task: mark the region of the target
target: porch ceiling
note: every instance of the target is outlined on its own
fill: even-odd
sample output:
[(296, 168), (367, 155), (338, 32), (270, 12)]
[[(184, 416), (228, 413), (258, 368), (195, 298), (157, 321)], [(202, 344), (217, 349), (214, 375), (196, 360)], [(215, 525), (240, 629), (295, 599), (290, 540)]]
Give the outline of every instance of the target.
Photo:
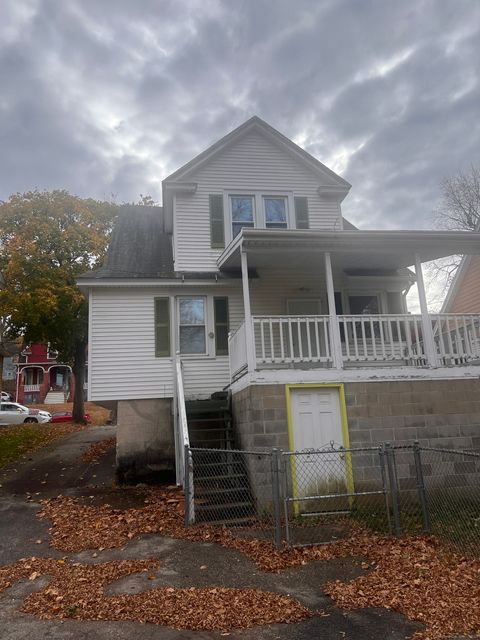
[(218, 259), (218, 265), (220, 269), (240, 268), (240, 252), (242, 248), (248, 253), (248, 268), (254, 268), (282, 266), (314, 267), (323, 263), (323, 254), (330, 251), (334, 267), (342, 269), (388, 269), (392, 270), (408, 267), (415, 263), (415, 254), (419, 255), (422, 262), (457, 254), (470, 255), (480, 255), (480, 233), (460, 231), (345, 231), (335, 232), (288, 230), (281, 231), (244, 229), (224, 251)]

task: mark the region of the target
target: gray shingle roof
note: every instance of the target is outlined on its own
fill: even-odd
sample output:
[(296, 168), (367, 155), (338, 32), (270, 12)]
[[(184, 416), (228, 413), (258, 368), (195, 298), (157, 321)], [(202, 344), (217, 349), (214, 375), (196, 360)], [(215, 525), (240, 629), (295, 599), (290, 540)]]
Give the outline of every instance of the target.
[(174, 268), (172, 241), (172, 235), (164, 231), (163, 214), (163, 207), (130, 205), (121, 207), (111, 238), (104, 265), (98, 269), (81, 275), (76, 279), (80, 281), (90, 279), (181, 279), (185, 277), (196, 279), (236, 278), (241, 275), (236, 273), (226, 274), (221, 274), (217, 272), (176, 272)]
[(120, 210), (111, 238), (104, 265), (95, 271), (84, 274), (81, 278), (175, 278), (172, 248), (172, 236), (163, 231), (163, 208), (146, 206), (123, 206)]

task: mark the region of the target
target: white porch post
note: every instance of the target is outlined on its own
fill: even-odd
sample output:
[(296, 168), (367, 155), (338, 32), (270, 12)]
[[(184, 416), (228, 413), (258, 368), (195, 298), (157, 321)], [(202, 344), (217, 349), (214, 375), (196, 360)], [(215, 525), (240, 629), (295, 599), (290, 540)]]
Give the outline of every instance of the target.
[(256, 362), (255, 348), (253, 326), (251, 312), (249, 287), (248, 268), (247, 253), (241, 248), (241, 265), (242, 277), (243, 299), (244, 306), (245, 330), (248, 371), (250, 372), (255, 370)]
[(330, 324), (331, 349), (334, 369), (343, 369), (343, 361), (341, 339), (339, 325), (336, 312), (333, 277), (330, 253), (326, 252), (324, 255), (325, 261), (325, 271)]
[(415, 256), (415, 269), (420, 306), (422, 318), (422, 324), (425, 349), (425, 353), (428, 363), (432, 367), (438, 367), (438, 361), (432, 326), (432, 325), (428, 311), (421, 259), (417, 253)]

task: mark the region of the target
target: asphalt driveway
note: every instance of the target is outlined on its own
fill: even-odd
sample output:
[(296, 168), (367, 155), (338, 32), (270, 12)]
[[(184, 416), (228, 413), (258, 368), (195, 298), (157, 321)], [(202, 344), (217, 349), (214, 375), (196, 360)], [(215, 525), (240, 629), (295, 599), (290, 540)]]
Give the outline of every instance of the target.
[[(137, 573), (108, 586), (108, 594), (133, 594), (157, 587), (192, 587), (219, 586), (261, 589), (291, 596), (312, 610), (323, 613), (293, 625), (272, 625), (230, 632), (229, 637), (236, 640), (271, 639), (332, 639), (366, 640), (382, 638), (404, 640), (420, 627), (392, 611), (368, 609), (347, 612), (337, 609), (322, 591), (322, 584), (333, 579), (349, 579), (362, 574), (361, 559), (339, 559), (327, 562), (317, 562), (285, 570), (278, 575), (262, 572), (249, 560), (237, 551), (209, 543), (178, 540), (157, 535), (145, 535), (132, 540), (122, 549), (113, 549), (100, 552), (86, 551), (76, 554), (67, 554), (69, 559), (83, 563), (96, 563), (111, 560), (156, 558), (162, 564), (153, 577)], [(115, 427), (95, 427), (76, 433), (32, 454), (14, 466), (0, 473), (0, 565), (10, 564), (23, 557), (36, 556), (61, 558), (67, 555), (49, 546), (48, 522), (39, 520), (36, 516), (42, 499), (59, 495), (83, 496), (92, 495), (96, 501), (111, 495), (114, 476), (114, 451), (107, 453), (98, 464), (81, 462), (81, 453), (93, 443), (111, 437), (115, 432)], [(130, 622), (45, 621), (19, 611), (23, 598), (46, 583), (47, 578), (33, 582), (26, 580), (17, 583), (0, 595), (0, 639), (5, 640), (34, 640), (133, 638), (147, 640), (160, 638), (217, 639), (225, 637), (219, 632), (181, 631), (149, 624)]]

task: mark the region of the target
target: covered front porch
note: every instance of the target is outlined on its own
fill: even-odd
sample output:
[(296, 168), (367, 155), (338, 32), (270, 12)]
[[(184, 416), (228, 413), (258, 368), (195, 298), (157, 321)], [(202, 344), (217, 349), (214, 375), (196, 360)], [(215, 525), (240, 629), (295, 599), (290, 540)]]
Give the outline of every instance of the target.
[[(219, 258), (219, 267), (226, 270), (241, 268), (245, 321), (229, 335), (230, 377), (233, 381), (248, 372), (272, 369), (333, 370), (388, 367), (415, 368), (459, 367), (480, 362), (480, 315), (428, 313), (421, 263), (449, 255), (480, 253), (479, 234), (466, 232), (378, 232), (347, 231), (337, 232), (266, 231), (245, 229)], [(410, 286), (417, 286), (421, 313), (408, 314), (405, 298)]]

